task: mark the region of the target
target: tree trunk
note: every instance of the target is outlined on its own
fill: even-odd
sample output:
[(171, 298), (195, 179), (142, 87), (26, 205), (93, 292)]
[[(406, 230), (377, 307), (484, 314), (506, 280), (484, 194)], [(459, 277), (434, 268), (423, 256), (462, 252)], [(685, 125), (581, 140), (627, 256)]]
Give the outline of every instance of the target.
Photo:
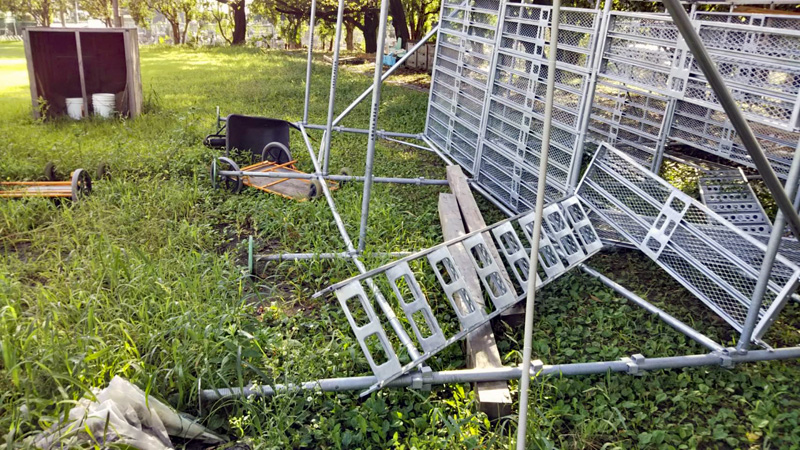
[(42, 16), (41, 19), (41, 26), (45, 27), (49, 27), (51, 23), (50, 16), (50, 5), (49, 1), (43, 1), (41, 7), (40, 11)]
[(232, 45), (240, 45), (245, 43), (246, 39), (246, 17), (245, 4), (244, 0), (241, 0), (230, 4), (234, 12), (234, 27), (232, 39)]
[(376, 53), (377, 49), (377, 34), (379, 22), (378, 14), (375, 10), (371, 9), (364, 13), (364, 26), (361, 28), (364, 36), (365, 44), (365, 53)]
[(401, 0), (390, 0), (390, 13), (392, 17), (392, 24), (395, 30), (396, 37), (400, 39), (404, 48), (410, 39), (410, 35), (407, 23), (405, 8)]
[(346, 33), (345, 37), (346, 45), (346, 49), (349, 51), (354, 51), (354, 37), (355, 25), (351, 23), (345, 23), (345, 29)]
[(190, 21), (190, 18), (188, 14), (185, 14), (185, 19), (184, 28), (182, 34), (182, 42), (185, 43), (187, 42), (186, 38)]
[(113, 15), (114, 27), (120, 27), (122, 26), (121, 19), (119, 12), (119, 1), (117, 0), (112, 0), (112, 9)]
[(173, 20), (168, 19), (169, 24), (170, 23), (172, 31), (173, 43), (174, 45), (178, 45), (181, 44), (181, 36), (180, 27), (177, 19)]
[[(287, 41), (286, 44), (287, 49), (296, 49), (301, 48), (300, 29), (302, 23), (299, 18), (291, 17), (287, 17), (288, 25), (286, 35), (285, 37)], [(321, 38), (320, 41), (323, 51), (325, 46), (325, 42), (324, 38)]]
[(65, 13), (65, 9), (63, 4), (61, 5), (60, 6), (59, 12), (60, 16), (60, 20), (62, 24), (62, 27), (66, 27)]
[(425, 12), (425, 5), (423, 5), (419, 12), (413, 32), (413, 39), (418, 42), (423, 36), (425, 27), (425, 23), (427, 19), (427, 16)]

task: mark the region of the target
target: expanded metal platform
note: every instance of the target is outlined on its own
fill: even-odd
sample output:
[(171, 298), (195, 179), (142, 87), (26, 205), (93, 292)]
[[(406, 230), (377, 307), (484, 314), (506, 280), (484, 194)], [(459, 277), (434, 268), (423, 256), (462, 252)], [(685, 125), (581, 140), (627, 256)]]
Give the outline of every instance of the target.
[[(737, 330), (742, 330), (766, 249), (765, 245), (726, 220), (706, 206), (678, 190), (624, 154), (606, 145), (601, 145), (578, 189), (578, 197), (602, 219), (659, 265)], [(787, 259), (779, 255), (775, 263), (761, 309), (757, 329), (765, 330), (774, 318), (771, 312), (779, 309), (797, 287), (800, 269)]]

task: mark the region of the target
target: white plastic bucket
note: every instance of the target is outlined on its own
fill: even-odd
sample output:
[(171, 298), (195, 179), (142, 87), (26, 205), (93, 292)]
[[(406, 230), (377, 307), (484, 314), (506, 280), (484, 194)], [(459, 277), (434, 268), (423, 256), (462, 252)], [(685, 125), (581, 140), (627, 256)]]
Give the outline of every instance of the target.
[(115, 111), (115, 94), (111, 93), (99, 93), (92, 95), (92, 101), (94, 113), (104, 118), (108, 118), (112, 117)]
[(66, 98), (66, 104), (67, 112), (69, 117), (75, 120), (81, 120), (83, 116), (84, 102), (82, 96), (77, 98)]

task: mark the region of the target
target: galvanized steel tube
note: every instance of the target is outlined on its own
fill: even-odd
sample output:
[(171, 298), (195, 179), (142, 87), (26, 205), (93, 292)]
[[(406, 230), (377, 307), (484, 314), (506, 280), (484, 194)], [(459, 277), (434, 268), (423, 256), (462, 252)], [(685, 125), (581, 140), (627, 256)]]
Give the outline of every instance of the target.
[(525, 450), (526, 444), (528, 401), (529, 396), (530, 376), (524, 375), (530, 373), (533, 333), (533, 324), (539, 249), (543, 216), (543, 212), (546, 188), (547, 168), (550, 143), (550, 129), (552, 125), (552, 116), (554, 97), (560, 13), (561, 0), (553, 0), (551, 18), (550, 43), (548, 57), (548, 77), (547, 81), (539, 171), (535, 211), (535, 220), (532, 235), (532, 245), (530, 253), (525, 316), (522, 369), (519, 392), (519, 415), (516, 446), (517, 450)]
[(306, 76), (305, 87), (304, 102), (303, 125), (308, 122), (309, 111), (310, 89), (311, 81), (312, 63), (314, 36), (316, 4), (316, 0), (312, 0), (310, 8), (309, 31), (307, 61)]
[(365, 178), (363, 191), (359, 234), (358, 251), (362, 253), (365, 249), (372, 185), (374, 158), (377, 136), (377, 123), (379, 114), (382, 86), (382, 64), (385, 42), (386, 26), (388, 15), (389, 0), (381, 0), (377, 45), (373, 82), (372, 100), (365, 169)]
[[(762, 262), (758, 279), (752, 295), (748, 311), (739, 340), (736, 347), (737, 351), (746, 351), (753, 337), (753, 333), (757, 323), (764, 296), (766, 292), (772, 271), (775, 259), (777, 255), (782, 241), (785, 224), (785, 215), (778, 209), (768, 242), (764, 258)], [(785, 190), (788, 197), (794, 197), (800, 175), (800, 151), (795, 151), (787, 178)]]
[[(530, 376), (577, 376), (601, 374), (610, 372), (639, 374), (645, 371), (663, 370), (707, 366), (720, 366), (729, 367), (734, 364), (751, 362), (796, 359), (800, 358), (800, 346), (779, 349), (750, 351), (744, 354), (732, 352), (715, 352), (703, 354), (655, 358), (646, 358), (640, 355), (635, 355), (621, 360), (551, 365), (536, 364), (530, 372)], [(332, 392), (362, 390), (368, 388), (377, 382), (377, 378), (373, 376), (351, 377), (323, 379), (296, 384), (278, 384), (271, 386), (250, 386), (243, 388), (225, 388), (201, 390), (198, 394), (201, 400), (208, 401), (250, 396), (271, 396), (281, 392), (294, 392), (303, 390)], [(522, 378), (522, 369), (518, 367), (505, 367), (494, 369), (473, 369), (433, 372), (425, 376), (416, 373), (404, 375), (386, 385), (393, 388), (493, 381), (507, 381)]]
[(330, 152), (330, 148), (334, 114), (339, 62), (340, 49), (344, 10), (345, 6), (345, 0), (339, 0), (335, 33), (333, 61), (332, 59), (331, 80), (326, 128), (321, 146), (320, 159), (322, 159), (322, 175), (327, 175), (328, 171)]
[[(403, 56), (384, 73), (381, 77), (381, 82), (385, 81), (392, 73), (396, 70), (412, 55), (438, 32), (439, 25), (435, 25), (429, 33), (428, 33)], [(333, 122), (334, 126), (339, 124), (345, 117), (373, 91), (375, 85), (373, 84), (360, 95), (341, 113), (337, 116)]]
[(693, 340), (713, 351), (722, 351), (723, 347), (708, 337), (699, 332), (652, 304), (648, 302), (621, 285), (606, 277), (600, 273), (584, 264), (580, 264), (581, 270), (591, 276), (597, 279), (602, 283), (624, 297), (656, 316), (669, 325)]

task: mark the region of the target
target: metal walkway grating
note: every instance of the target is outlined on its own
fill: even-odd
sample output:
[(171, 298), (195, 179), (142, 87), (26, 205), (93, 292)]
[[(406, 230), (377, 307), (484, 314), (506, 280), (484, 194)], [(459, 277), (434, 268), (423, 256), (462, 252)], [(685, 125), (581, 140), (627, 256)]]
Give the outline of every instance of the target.
[(740, 169), (735, 170), (707, 172), (700, 177), (698, 181), (702, 201), (710, 209), (731, 223), (750, 234), (768, 235), (772, 230), (771, 222), (744, 175)]
[[(682, 193), (623, 153), (603, 144), (598, 150), (578, 189), (578, 196), (600, 218), (652, 259), (737, 330), (741, 331), (766, 248), (764, 244), (727, 221), (701, 203)], [(800, 269), (783, 257), (778, 256), (760, 312), (758, 329), (763, 333), (787, 299), (797, 286)]]
[[(526, 296), (531, 238), (535, 214), (526, 213), (433, 247), (331, 286), (323, 292), (334, 292), (378, 382), (361, 395), (366, 395), (418, 367), (429, 358), (513, 306)], [(545, 207), (540, 245), (537, 289), (553, 281), (603, 248), (600, 239), (578, 198), (571, 197)], [(455, 317), (461, 330), (447, 337), (442, 323)], [(488, 249), (487, 240), (493, 240), (504, 261), (495, 260)], [(395, 349), (404, 346), (409, 350), (410, 361), (404, 364)], [(501, 272), (512, 272), (513, 286), (509, 286)], [(384, 329), (382, 322), (394, 323), (400, 318), (401, 326)], [(466, 282), (469, 273), (476, 275), (480, 284)], [(447, 303), (450, 307), (442, 308), (441, 302)]]

